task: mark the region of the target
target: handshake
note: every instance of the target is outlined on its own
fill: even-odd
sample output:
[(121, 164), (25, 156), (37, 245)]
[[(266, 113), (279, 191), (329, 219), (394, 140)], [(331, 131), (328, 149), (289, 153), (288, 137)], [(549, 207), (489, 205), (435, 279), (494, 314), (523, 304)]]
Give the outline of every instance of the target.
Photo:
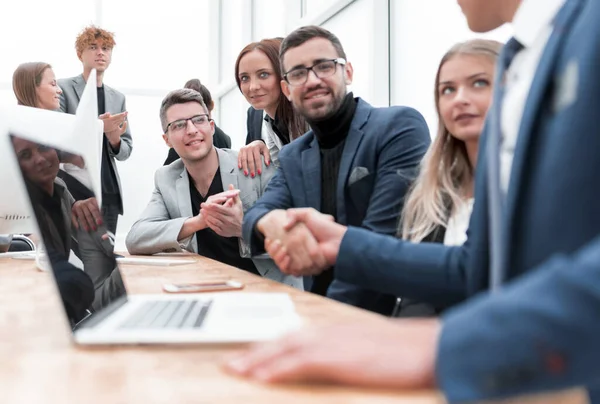
[(265, 249), (283, 273), (299, 276), (305, 276), (318, 275), (335, 264), (338, 255), (341, 242), (347, 228), (335, 222), (332, 216), (323, 214), (312, 208), (298, 208), (285, 210), (273, 210), (261, 218), (257, 224), (257, 228), (265, 237)]

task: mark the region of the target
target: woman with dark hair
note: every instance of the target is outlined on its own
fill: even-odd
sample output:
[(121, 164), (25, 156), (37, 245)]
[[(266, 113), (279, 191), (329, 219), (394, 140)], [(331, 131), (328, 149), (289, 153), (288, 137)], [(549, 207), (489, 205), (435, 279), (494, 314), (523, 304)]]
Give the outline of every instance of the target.
[[(43, 62), (30, 62), (20, 64), (13, 74), (13, 90), (19, 105), (58, 111), (60, 107), (60, 97), (62, 91), (58, 84), (51, 65)], [(73, 191), (77, 196), (71, 208), (76, 221), (80, 222), (85, 229), (95, 230), (97, 226), (103, 223), (102, 217), (97, 202), (92, 191), (83, 184), (75, 177), (62, 169), (57, 176), (67, 179), (66, 183), (77, 184)]]
[[(210, 91), (203, 85), (199, 79), (190, 79), (185, 83), (184, 88), (195, 90), (200, 93), (208, 109), (209, 119), (212, 119), (211, 113), (214, 108), (214, 103)], [(231, 149), (231, 138), (220, 128), (215, 124), (215, 128), (213, 138), (213, 145), (218, 148), (224, 148)], [(163, 165), (167, 165), (180, 158), (174, 148), (170, 148), (167, 158)]]
[[(277, 154), (282, 147), (305, 133), (308, 129), (306, 122), (299, 114), (295, 112), (290, 102), (281, 91), (280, 83), (283, 78), (279, 62), (279, 50), (282, 42), (282, 38), (273, 38), (251, 43), (244, 47), (238, 56), (235, 66), (235, 77), (238, 87), (246, 99), (252, 106), (248, 113), (247, 126), (248, 130), (247, 145), (241, 149), (238, 158), (239, 167), (244, 170), (244, 174), (253, 176), (261, 170), (255, 171), (255, 167), (261, 167), (260, 159), (262, 154), (268, 166), (271, 160), (278, 166)], [(258, 114), (262, 118), (260, 110), (264, 111), (264, 119), (257, 118)]]

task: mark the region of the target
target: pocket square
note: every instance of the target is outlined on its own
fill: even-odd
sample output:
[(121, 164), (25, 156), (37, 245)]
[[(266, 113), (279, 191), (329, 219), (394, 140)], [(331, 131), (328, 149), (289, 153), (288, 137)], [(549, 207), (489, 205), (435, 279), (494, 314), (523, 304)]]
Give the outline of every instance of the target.
[(579, 81), (579, 64), (575, 59), (568, 62), (566, 67), (556, 79), (556, 89), (553, 96), (552, 107), (553, 112), (557, 113), (563, 110), (567, 107), (571, 105), (576, 101)]
[(358, 167), (354, 167), (351, 173), (349, 178), (348, 185), (351, 185), (355, 183), (361, 179), (369, 175), (369, 171), (368, 168), (364, 167), (356, 166)]

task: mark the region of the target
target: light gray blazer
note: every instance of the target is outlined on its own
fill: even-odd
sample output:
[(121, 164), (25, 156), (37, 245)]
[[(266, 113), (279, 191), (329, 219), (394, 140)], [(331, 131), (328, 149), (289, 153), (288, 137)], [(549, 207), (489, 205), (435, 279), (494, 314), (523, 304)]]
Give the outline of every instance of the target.
[[(178, 241), (177, 238), (185, 220), (193, 216), (189, 186), (189, 177), (182, 160), (178, 159), (169, 165), (159, 168), (155, 174), (155, 188), (149, 203), (139, 219), (132, 226), (126, 238), (126, 246), (130, 254), (153, 254), (161, 252), (173, 252), (185, 250), (197, 253), (197, 242), (195, 234), (187, 239)], [(228, 189), (229, 184), (233, 184), (235, 188), (240, 190), (240, 196), (245, 213), (261, 197), (269, 181), (274, 174), (276, 168), (263, 165), (261, 175), (254, 178), (244, 176), (238, 168), (238, 152), (233, 150), (216, 148), (219, 161), (219, 168), (222, 181), (223, 189)], [(263, 277), (289, 285), (302, 290), (303, 286), (302, 278), (283, 274), (270, 258), (252, 258), (259, 272)], [(240, 238), (240, 256), (251, 258), (249, 245)]]
[[(62, 91), (60, 98), (60, 111), (68, 113), (75, 114), (82, 94), (86, 84), (82, 74), (74, 77), (58, 80), (58, 84)], [(115, 160), (124, 161), (130, 157), (132, 150), (132, 138), (130, 130), (129, 121), (125, 132), (121, 137), (121, 144), (118, 153), (114, 153), (113, 148), (108, 148), (111, 162), (118, 182), (119, 190), (122, 196), (121, 184)], [(104, 84), (105, 102), (105, 112), (116, 114), (126, 111), (126, 103), (124, 94)]]

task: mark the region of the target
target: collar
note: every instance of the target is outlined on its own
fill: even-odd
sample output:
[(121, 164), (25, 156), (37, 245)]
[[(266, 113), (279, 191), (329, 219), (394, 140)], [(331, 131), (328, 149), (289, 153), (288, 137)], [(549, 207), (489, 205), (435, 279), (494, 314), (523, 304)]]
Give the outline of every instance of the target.
[(567, 0), (523, 0), (516, 13), (513, 20), (514, 33), (514, 37), (526, 48), (533, 46), (536, 40), (546, 27), (551, 28), (555, 17)]

